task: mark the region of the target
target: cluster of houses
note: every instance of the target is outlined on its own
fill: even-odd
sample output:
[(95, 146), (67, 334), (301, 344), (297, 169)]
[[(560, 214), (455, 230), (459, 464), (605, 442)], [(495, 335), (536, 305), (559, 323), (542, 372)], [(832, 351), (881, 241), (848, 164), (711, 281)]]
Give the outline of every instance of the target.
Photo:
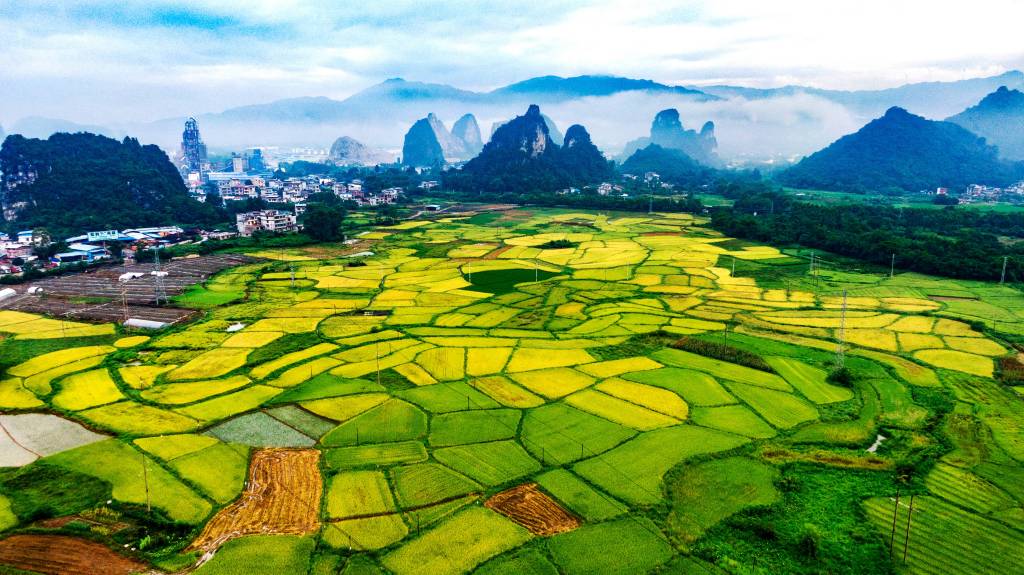
[(1024, 203), (1024, 180), (1009, 187), (1004, 188), (972, 184), (966, 190), (959, 198), (961, 203), (997, 202), (1020, 203)]
[(12, 236), (0, 233), (0, 275), (21, 273), (26, 264), (47, 268), (71, 263), (82, 262), (89, 263), (113, 257), (109, 247), (115, 243), (136, 250), (156, 246), (168, 246), (184, 241), (191, 241), (191, 236), (178, 226), (163, 226), (117, 230), (92, 231), (82, 235), (66, 238), (67, 250), (50, 256), (48, 261), (39, 261), (35, 248), (46, 247), (54, 242), (43, 233), (28, 230), (18, 232)]
[[(226, 201), (236, 201), (260, 198), (268, 204), (295, 205), (304, 204), (310, 194), (322, 192), (332, 193), (342, 200), (350, 200), (361, 206), (374, 206), (395, 203), (403, 191), (401, 188), (388, 188), (375, 193), (370, 193), (364, 189), (362, 180), (341, 181), (321, 176), (291, 177), (282, 179), (258, 176), (248, 176), (240, 177), (236, 173), (234, 177), (209, 180), (215, 184), (222, 199)], [(193, 196), (200, 201), (206, 201), (206, 189), (200, 186), (191, 187)], [(299, 208), (297, 215), (302, 214)]]
[[(658, 173), (652, 172), (647, 172), (640, 176), (629, 174), (623, 174), (624, 179), (629, 181), (636, 182), (642, 181), (648, 188), (658, 188), (669, 191), (675, 188), (673, 185), (662, 181)], [(602, 196), (629, 197), (629, 193), (624, 185), (618, 183), (608, 182), (603, 182), (593, 187), (586, 187), (585, 190), (591, 190)], [(568, 188), (556, 192), (561, 195), (582, 193), (580, 188)]]

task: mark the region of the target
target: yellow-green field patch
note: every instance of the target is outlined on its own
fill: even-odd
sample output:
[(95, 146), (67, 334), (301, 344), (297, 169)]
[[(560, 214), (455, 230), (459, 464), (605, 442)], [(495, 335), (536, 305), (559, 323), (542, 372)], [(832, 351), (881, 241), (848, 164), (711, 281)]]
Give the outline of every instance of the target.
[(556, 399), (573, 393), (594, 383), (595, 379), (590, 376), (573, 369), (561, 367), (535, 370), (510, 374), (511, 378), (524, 387), (533, 392), (548, 398)]

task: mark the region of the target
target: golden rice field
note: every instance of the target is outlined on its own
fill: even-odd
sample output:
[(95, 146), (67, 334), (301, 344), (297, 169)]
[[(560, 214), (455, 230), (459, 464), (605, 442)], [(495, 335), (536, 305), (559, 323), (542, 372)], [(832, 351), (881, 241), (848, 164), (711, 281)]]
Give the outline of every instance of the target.
[[(805, 269), (800, 253), (725, 239), (688, 214), (617, 215), (553, 210), (512, 210), (405, 223), (360, 234), (374, 254), (355, 265), (332, 248), (254, 251), (263, 260), (232, 273), (230, 282), (245, 282), (246, 299), (215, 307), (192, 323), (149, 334), (0, 310), (0, 461), (0, 535), (51, 530), (71, 536), (79, 522), (116, 552), (165, 572), (242, 573), (258, 562), (267, 572), (336, 573), (754, 573), (1007, 573), (1003, 547), (1024, 537), (1024, 398), (1004, 371), (1024, 329), (1024, 298), (1015, 288), (899, 274), (892, 278), (850, 273), (849, 284), (797, 281), (784, 288), (732, 270), (732, 262)], [(911, 534), (908, 564), (890, 558), (886, 525), (906, 525), (905, 508), (889, 505), (898, 490), (926, 502), (912, 519), (928, 537)], [(258, 466), (267, 454), (309, 462), (296, 493), (289, 470), (268, 474)], [(95, 526), (97, 508), (147, 528), (123, 533)], [(26, 430), (18, 415), (43, 413), (62, 423)], [(954, 553), (944, 550), (971, 536), (984, 548)], [(92, 443), (68, 442), (68, 425), (94, 435)], [(850, 382), (830, 377), (840, 351)], [(142, 544), (144, 529), (179, 533)], [(66, 523), (39, 523), (41, 504)], [(955, 514), (957, 540), (942, 538)], [(944, 297), (951, 289), (979, 305)], [(682, 337), (690, 338), (687, 350), (671, 348)], [(241, 528), (223, 519), (245, 515)], [(554, 520), (565, 528), (537, 529)], [(558, 239), (572, 247), (545, 248)]]

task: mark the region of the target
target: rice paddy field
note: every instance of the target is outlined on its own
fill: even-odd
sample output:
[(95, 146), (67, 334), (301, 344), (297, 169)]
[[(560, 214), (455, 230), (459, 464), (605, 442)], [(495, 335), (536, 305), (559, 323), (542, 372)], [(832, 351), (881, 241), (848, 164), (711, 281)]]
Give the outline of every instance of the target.
[(525, 209), (405, 223), (363, 234), (359, 244), (374, 254), (353, 261), (337, 246), (250, 254), (259, 259), (211, 278), (211, 287), (230, 279), (231, 297), (209, 299), (203, 318), (161, 332), (127, 333), (118, 325), (74, 322), (11, 311), (0, 312), (0, 571), (55, 573), (486, 573), (904, 573), (919, 574), (1024, 573), (1024, 398), (1017, 346), (1024, 342), (1024, 295), (1016, 287), (903, 274), (819, 271), (813, 275), (802, 255), (721, 237), (698, 217), (682, 214), (609, 214)]

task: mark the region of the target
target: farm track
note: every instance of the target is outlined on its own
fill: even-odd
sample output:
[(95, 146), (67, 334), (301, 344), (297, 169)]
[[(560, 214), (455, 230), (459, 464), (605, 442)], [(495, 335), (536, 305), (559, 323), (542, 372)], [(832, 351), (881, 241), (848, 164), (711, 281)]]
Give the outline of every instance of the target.
[(526, 483), (496, 494), (485, 502), (485, 506), (508, 517), (534, 534), (540, 536), (548, 536), (573, 530), (581, 525), (580, 519), (573, 515), (544, 493), (539, 490), (537, 483)]
[(316, 531), (320, 526), (319, 517), (323, 487), (318, 465), (320, 452), (313, 449), (272, 448), (257, 450), (252, 456), (246, 488), (238, 500), (222, 510), (209, 521), (198, 538), (189, 546), (190, 551), (197, 549), (210, 553), (230, 539), (253, 534), (289, 534), (302, 535)]
[(144, 564), (123, 556), (101, 544), (80, 538), (60, 535), (25, 535), (19, 534), (0, 540), (0, 564), (24, 570), (51, 575), (122, 575), (149, 571)]

